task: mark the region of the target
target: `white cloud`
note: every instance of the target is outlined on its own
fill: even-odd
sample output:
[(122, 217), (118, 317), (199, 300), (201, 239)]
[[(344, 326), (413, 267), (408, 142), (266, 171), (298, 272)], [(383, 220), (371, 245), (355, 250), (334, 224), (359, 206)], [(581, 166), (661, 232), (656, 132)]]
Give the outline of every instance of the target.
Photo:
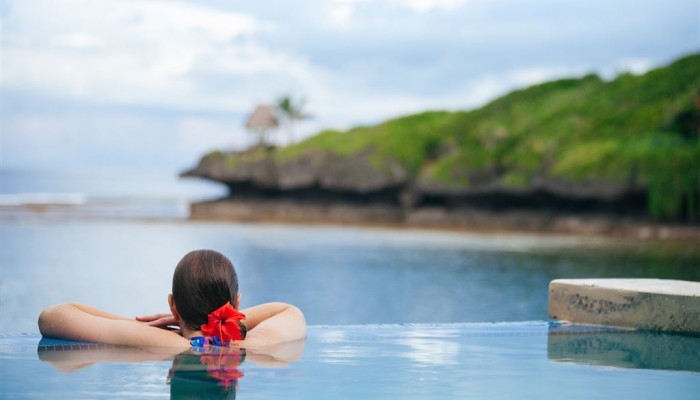
[[(470, 0), (334, 0), (323, 5), (325, 12), (323, 24), (328, 28), (336, 30), (353, 29), (362, 29), (363, 26), (382, 25), (386, 25), (390, 23), (390, 16), (382, 16), (375, 12), (379, 9), (383, 9), (386, 6), (402, 9), (407, 9), (417, 14), (423, 14), (435, 10), (453, 10), (460, 7)], [(359, 7), (362, 7), (362, 13), (358, 13)]]
[(350, 22), (354, 14), (354, 9), (351, 3), (341, 2), (335, 2), (330, 5), (328, 13), (329, 22), (334, 25), (344, 25)]
[(621, 60), (618, 64), (619, 68), (625, 71), (629, 71), (630, 73), (640, 75), (645, 73), (650, 70), (653, 66), (652, 60), (647, 59), (627, 59)]
[[(3, 23), (7, 26), (3, 46), (4, 59), (2, 85), (6, 88), (31, 91), (55, 97), (177, 108), (229, 108), (237, 104), (230, 99), (213, 96), (200, 88), (194, 72), (205, 74), (210, 72), (233, 74), (248, 70), (258, 70), (275, 62), (280, 56), (245, 39), (256, 31), (257, 21), (249, 15), (211, 10), (198, 6), (172, 2), (81, 0), (39, 1), (16, 1), (9, 4)], [(210, 60), (218, 60), (219, 70), (209, 71)], [(221, 53), (228, 56), (221, 60)]]
[(229, 149), (238, 149), (246, 147), (251, 144), (251, 139), (244, 133), (242, 123), (234, 125), (215, 121), (201, 117), (185, 117), (179, 121), (177, 126), (178, 134), (177, 143), (180, 151), (185, 152), (195, 152), (199, 154), (207, 152), (216, 149), (226, 150)]
[(250, 15), (213, 10), (189, 4), (170, 2), (154, 2), (132, 1), (125, 4), (126, 13), (130, 13), (140, 31), (158, 36), (166, 32), (178, 35), (185, 33), (204, 36), (208, 40), (224, 43), (241, 35), (255, 32), (256, 22)]
[(476, 79), (466, 82), (456, 91), (457, 95), (451, 96), (446, 101), (441, 108), (468, 109), (475, 108), (490, 100), (506, 94), (512, 90), (519, 89), (557, 79), (568, 78), (582, 76), (590, 71), (586, 66), (539, 66), (537, 67), (520, 68), (504, 71), (498, 74), (485, 74)]
[[(307, 110), (315, 117), (295, 126), (296, 139), (324, 129), (378, 123), (388, 118), (429, 109), (470, 109), (514, 89), (552, 79), (596, 72), (608, 78), (622, 71), (640, 73), (698, 48), (690, 33), (698, 31), (689, 9), (681, 0), (640, 5), (630, 0), (620, 2), (543, 0), (529, 3), (507, 0), (310, 0), (302, 6), (283, 0), (259, 2), (112, 0), (8, 0), (3, 2), (3, 64), (0, 80), (6, 101), (3, 105), (3, 151), (17, 161), (31, 143), (20, 139), (48, 135), (42, 158), (89, 158), (85, 149), (98, 147), (130, 161), (140, 144), (144, 160), (155, 149), (168, 147), (173, 159), (217, 147), (244, 147), (247, 136), (238, 117), (251, 111), (256, 103), (268, 103), (284, 93), (308, 99)], [(275, 136), (280, 143), (288, 140), (283, 128)]]
[(465, 4), (469, 0), (387, 0), (391, 3), (406, 7), (416, 12), (422, 13), (437, 9), (451, 10), (459, 7)]
[(331, 9), (333, 14), (340, 16), (340, 20), (345, 21), (347, 17), (352, 15), (354, 5), (361, 4), (377, 5), (384, 3), (409, 9), (418, 13), (424, 13), (436, 9), (452, 10), (461, 7), (470, 0), (333, 0), (334, 7)]
[[(4, 60), (2, 83), (4, 88), (84, 101), (188, 110), (246, 113), (256, 102), (269, 102), (282, 93), (293, 92), (309, 97), (314, 114), (336, 123), (359, 122), (412, 111), (431, 105), (455, 108), (485, 100), (508, 89), (579, 71), (567, 60), (554, 70), (537, 66), (517, 71), (487, 59), (472, 62), (466, 51), (481, 55), (492, 32), (483, 29), (490, 26), (499, 27), (497, 39), (515, 41), (522, 47), (530, 31), (517, 32), (500, 29), (512, 25), (512, 21), (499, 19), (487, 25), (481, 19), (487, 3), (470, 0), (344, 0), (309, 5), (325, 11), (332, 24), (345, 24), (354, 31), (324, 38), (324, 24), (301, 26), (291, 17), (288, 22), (264, 20), (247, 13), (217, 10), (196, 4), (160, 1), (58, 0), (9, 1), (3, 20), (5, 28), (3, 42)], [(461, 19), (421, 16), (409, 20), (421, 23), (407, 25), (399, 18), (391, 18), (391, 7), (404, 7), (420, 13), (438, 9), (451, 10), (474, 2), (474, 10), (463, 14), (469, 17), (463, 24), (453, 25)], [(360, 36), (350, 42), (344, 35), (357, 33), (368, 15), (389, 21), (392, 25), (372, 27), (379, 37)], [(650, 68), (648, 59), (631, 58), (616, 67), (637, 72)], [(265, 41), (265, 37), (292, 35), (309, 30), (310, 34), (298, 36), (299, 45)], [(333, 53), (315, 56), (319, 46), (303, 48), (311, 39), (330, 47)], [(465, 24), (479, 34), (454, 40)], [(497, 42), (492, 52), (503, 52), (503, 43)], [(539, 28), (550, 37), (551, 27), (547, 25)], [(556, 61), (540, 61), (545, 65), (557, 65)], [(463, 63), (467, 69), (463, 72), (455, 66)], [(344, 40), (334, 49), (334, 39)], [(333, 66), (336, 56), (344, 61)], [(502, 6), (512, 6), (507, 0)]]
[(58, 46), (63, 46), (71, 48), (92, 48), (100, 46), (100, 39), (93, 35), (87, 33), (79, 32), (75, 33), (71, 33), (59, 36), (55, 40), (55, 44)]
[[(459, 110), (475, 108), (490, 100), (514, 90), (560, 78), (581, 76), (590, 71), (584, 66), (540, 66), (507, 70), (502, 72), (482, 75), (456, 83), (451, 90), (438, 96), (423, 96), (419, 94), (401, 93), (389, 93), (378, 90), (374, 92), (369, 88), (363, 88), (367, 91), (361, 101), (357, 101), (358, 93), (350, 89), (355, 85), (352, 81), (347, 85), (348, 91), (328, 92), (319, 97), (320, 102), (314, 101), (309, 104), (311, 109), (320, 111), (325, 116), (325, 124), (339, 128), (348, 128), (351, 124), (344, 123), (338, 124), (337, 121), (354, 121), (359, 114), (365, 123), (377, 123), (384, 119), (426, 110), (446, 109)], [(332, 107), (336, 104), (345, 104), (345, 107)]]
[(618, 60), (613, 68), (605, 69), (600, 74), (606, 79), (613, 79), (621, 73), (625, 72), (637, 75), (641, 75), (652, 69), (653, 65), (652, 60), (644, 58), (629, 58)]

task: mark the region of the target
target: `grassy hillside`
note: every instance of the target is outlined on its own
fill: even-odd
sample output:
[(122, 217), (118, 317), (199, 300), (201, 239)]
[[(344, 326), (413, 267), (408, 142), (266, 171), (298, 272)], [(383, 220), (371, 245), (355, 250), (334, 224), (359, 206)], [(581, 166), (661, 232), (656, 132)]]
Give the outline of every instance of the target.
[(389, 160), (398, 161), (414, 178), (417, 183), (434, 184), (457, 189), (475, 185), (486, 176), (504, 188), (527, 188), (536, 178), (583, 184), (627, 184), (647, 190), (650, 215), (657, 217), (671, 217), (683, 215), (692, 219), (700, 214), (700, 143), (698, 136), (700, 89), (700, 55), (692, 55), (640, 76), (625, 74), (606, 82), (594, 75), (550, 82), (511, 93), (475, 110), (463, 112), (427, 112), (391, 120), (375, 126), (354, 128), (348, 131), (325, 131), (300, 143), (279, 150), (275, 156), (282, 162), (311, 152), (329, 152), (341, 155), (350, 155), (360, 152), (372, 154), (371, 160), (379, 169)]

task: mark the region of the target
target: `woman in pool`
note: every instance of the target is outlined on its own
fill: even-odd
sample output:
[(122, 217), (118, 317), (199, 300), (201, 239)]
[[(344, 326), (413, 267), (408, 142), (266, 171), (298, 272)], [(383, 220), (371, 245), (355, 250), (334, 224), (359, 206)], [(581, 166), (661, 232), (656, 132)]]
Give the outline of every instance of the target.
[[(250, 349), (258, 349), (302, 339), (306, 337), (306, 326), (304, 316), (298, 308), (284, 303), (267, 303), (239, 311), (238, 279), (233, 265), (223, 254), (210, 250), (198, 250), (186, 254), (178, 264), (173, 275), (172, 293), (168, 297), (171, 314), (158, 314), (132, 319), (104, 312), (82, 304), (68, 303), (46, 308), (39, 317), (39, 328), (43, 336), (79, 341), (95, 342), (118, 345), (170, 347), (183, 349), (202, 345), (238, 346)], [(166, 329), (173, 325), (180, 327), (175, 330)]]

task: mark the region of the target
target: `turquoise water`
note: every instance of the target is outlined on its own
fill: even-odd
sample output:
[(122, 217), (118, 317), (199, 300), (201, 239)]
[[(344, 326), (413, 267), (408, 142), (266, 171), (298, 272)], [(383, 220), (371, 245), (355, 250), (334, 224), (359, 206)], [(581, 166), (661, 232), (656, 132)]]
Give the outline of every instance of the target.
[(516, 235), (489, 235), (352, 228), (129, 220), (66, 220), (59, 223), (43, 221), (22, 221), (2, 224), (0, 228), (2, 275), (0, 282), (0, 333), (28, 333), (37, 331), (36, 318), (42, 309), (53, 304), (72, 301), (85, 303), (123, 315), (132, 316), (166, 310), (174, 266), (185, 253), (195, 248), (214, 248), (229, 256), (239, 272), (243, 307), (267, 301), (284, 301), (298, 305), (305, 313), (309, 324), (435, 323), (547, 320), (547, 288), (551, 279), (586, 277), (659, 277), (698, 280), (697, 250), (686, 248), (671, 253), (667, 245), (656, 249), (652, 245), (612, 244), (597, 239), (557, 238)]
[[(601, 238), (375, 229), (354, 227), (194, 222), (186, 220), (189, 201), (221, 194), (220, 188), (182, 185), (173, 175), (111, 172), (47, 173), (1, 173), (0, 210), (0, 393), (2, 398), (88, 398), (163, 397), (184, 398), (183, 387), (216, 392), (220, 382), (210, 379), (203, 360), (224, 366), (239, 398), (561, 398), (565, 392), (567, 398), (692, 398), (699, 390), (698, 337), (624, 332), (583, 332), (560, 326), (552, 329), (544, 322), (511, 322), (547, 320), (547, 286), (553, 278), (638, 277), (700, 280), (700, 248), (694, 243), (651, 243)], [(240, 355), (204, 358), (193, 356), (175, 358), (155, 351), (101, 347), (73, 350), (40, 343), (36, 320), (43, 307), (74, 300), (127, 316), (164, 311), (173, 268), (184, 253), (197, 248), (214, 248), (232, 258), (240, 276), (243, 307), (267, 301), (284, 301), (300, 306), (311, 326), (306, 345), (278, 358), (250, 353), (239, 367)]]
[[(166, 311), (173, 267), (186, 252), (199, 248), (213, 248), (231, 257), (240, 275), (243, 307), (267, 301), (285, 301), (302, 307), (310, 324), (445, 323), (547, 320), (547, 287), (552, 278), (638, 277), (682, 279), (700, 281), (700, 248), (694, 243), (666, 244), (579, 237), (504, 234), (498, 235), (412, 230), (371, 229), (355, 227), (193, 222), (186, 219), (188, 201), (217, 194), (221, 188), (177, 180), (175, 172), (106, 171), (48, 172), (2, 172), (2, 200), (8, 204), (16, 200), (43, 199), (64, 204), (0, 205), (0, 333), (37, 333), (36, 319), (43, 307), (74, 300), (127, 316)], [(74, 195), (78, 197), (75, 204), (68, 202)]]
[(3, 374), (2, 398), (188, 398), (195, 389), (199, 398), (214, 398), (226, 390), (240, 399), (354, 399), (361, 398), (384, 399), (487, 399), (556, 398), (579, 399), (614, 398), (647, 399), (696, 399), (700, 388), (700, 337), (626, 331), (585, 327), (550, 326), (543, 322), (474, 324), (335, 326), (311, 326), (306, 343), (296, 347), (279, 350), (275, 356), (248, 353), (242, 363), (239, 353), (211, 356), (203, 361), (198, 355), (162, 356), (151, 350), (97, 348), (73, 350), (47, 342), (40, 346), (39, 336), (0, 336), (0, 358)]

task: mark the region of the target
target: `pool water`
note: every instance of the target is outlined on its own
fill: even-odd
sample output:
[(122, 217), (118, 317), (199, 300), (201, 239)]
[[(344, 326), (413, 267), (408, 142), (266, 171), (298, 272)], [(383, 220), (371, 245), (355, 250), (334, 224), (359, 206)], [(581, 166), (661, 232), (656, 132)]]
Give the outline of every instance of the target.
[(475, 399), (566, 398), (697, 399), (700, 392), (700, 337), (692, 336), (536, 322), (518, 323), (473, 324), (311, 326), (307, 341), (276, 349), (270, 354), (257, 354), (235, 350), (203, 354), (192, 352), (172, 356), (159, 349), (134, 349), (82, 344), (44, 339), (35, 334), (0, 335), (1, 398), (170, 398), (309, 399), (397, 399)]

